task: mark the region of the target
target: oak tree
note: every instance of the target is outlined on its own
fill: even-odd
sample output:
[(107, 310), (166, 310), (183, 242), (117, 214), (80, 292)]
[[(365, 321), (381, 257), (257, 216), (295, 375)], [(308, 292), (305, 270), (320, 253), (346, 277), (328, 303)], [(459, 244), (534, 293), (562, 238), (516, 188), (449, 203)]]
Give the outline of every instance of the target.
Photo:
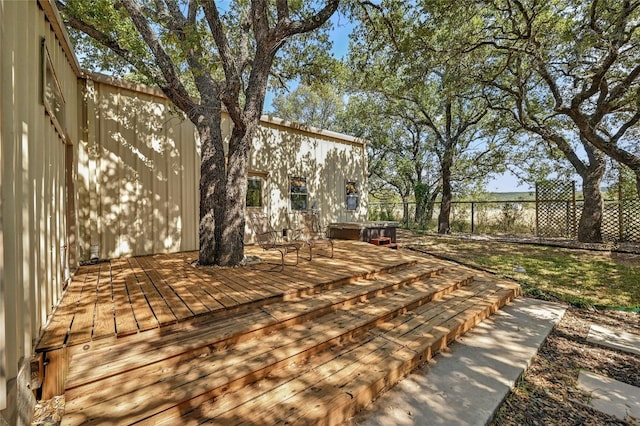
[(628, 166), (635, 172), (637, 185), (640, 189), (640, 147), (631, 132), (639, 126), (640, 114), (640, 2), (625, 0), (615, 2), (567, 0), (551, 0), (544, 2), (532, 0), (492, 0), (480, 2), (486, 7), (483, 11), (485, 42), (495, 48), (496, 54), (490, 65), (497, 74), (488, 73), (486, 81), (489, 85), (499, 89), (506, 98), (497, 98), (494, 104), (505, 111), (509, 111), (522, 128), (538, 135), (561, 151), (582, 178), (585, 203), (578, 230), (578, 240), (588, 242), (601, 241), (602, 197), (600, 188), (606, 165), (605, 154)]
[[(200, 264), (229, 266), (239, 264), (244, 258), (243, 241), (244, 237), (248, 162), (253, 137), (262, 113), (269, 76), (279, 51), (298, 36), (312, 32), (325, 23), (338, 8), (339, 0), (308, 2), (280, 0), (240, 0), (228, 2), (223, 10), (213, 0), (57, 0), (57, 4), (67, 25), (112, 52), (148, 81), (158, 86), (169, 99), (196, 126), (201, 145), (199, 229)], [(233, 127), (226, 151), (221, 128), (223, 107), (229, 113)]]

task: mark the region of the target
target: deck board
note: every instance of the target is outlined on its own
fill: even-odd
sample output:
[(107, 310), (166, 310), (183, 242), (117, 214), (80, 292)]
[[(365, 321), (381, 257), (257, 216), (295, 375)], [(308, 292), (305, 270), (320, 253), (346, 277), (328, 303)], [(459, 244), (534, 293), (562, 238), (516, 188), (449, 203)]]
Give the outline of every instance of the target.
[(149, 278), (142, 267), (139, 263), (138, 259), (134, 257), (129, 259), (128, 260), (142, 293), (150, 306), (154, 315), (160, 324), (168, 324), (176, 321), (177, 319), (170, 307)]
[(122, 263), (125, 282), (128, 295), (136, 321), (139, 330), (142, 331), (152, 329), (158, 327), (159, 323), (141, 289), (137, 279), (135, 273), (127, 259), (123, 259)]
[(183, 300), (187, 301), (195, 315), (197, 315), (222, 309), (223, 305), (208, 293), (203, 290), (200, 285), (195, 285), (193, 277), (189, 274), (190, 266), (186, 261), (173, 255), (168, 255), (165, 254), (157, 256), (164, 269), (163, 273), (167, 279), (172, 281), (177, 289)]
[(114, 300), (114, 310), (116, 331), (116, 335), (121, 336), (132, 334), (138, 332), (138, 327), (127, 289), (127, 285), (124, 276), (122, 259), (117, 259), (112, 262), (112, 273)]
[(307, 423), (315, 421), (336, 423), (415, 367), (464, 331), (479, 322), (516, 293), (512, 284), (503, 287), (492, 278), (459, 265), (401, 251), (394, 251), (359, 242), (337, 241), (333, 258), (315, 256), (311, 262), (302, 256), (298, 265), (273, 269), (269, 262), (278, 260), (278, 254), (247, 246), (246, 255), (259, 255), (263, 263), (235, 268), (198, 267), (196, 252), (190, 252), (122, 258), (81, 267), (70, 285), (37, 350), (66, 346), (68, 372), (58, 377), (64, 387), (66, 404), (63, 424), (135, 423), (194, 424), (209, 420), (219, 424), (254, 423)]
[(174, 316), (179, 320), (185, 319), (193, 316), (194, 314), (190, 308), (176, 293), (172, 287), (160, 274), (158, 270), (150, 263), (151, 256), (147, 256), (145, 257), (137, 257), (138, 264), (144, 269), (146, 275), (157, 291), (162, 297)]
[(69, 333), (67, 341), (67, 345), (75, 345), (90, 341), (93, 335), (94, 314), (98, 291), (97, 287), (100, 269), (106, 266), (104, 262), (90, 268), (86, 280), (87, 283), (86, 292), (83, 286), (82, 296), (76, 306), (73, 318), (69, 328)]
[(94, 310), (94, 317), (93, 334), (101, 336), (112, 336), (116, 335), (114, 312), (112, 281), (111, 268), (111, 263), (106, 263), (101, 266), (98, 278), (97, 298)]
[(41, 350), (62, 348), (65, 343), (73, 320), (77, 310), (77, 306), (82, 297), (83, 291), (86, 292), (89, 287), (93, 288), (93, 283), (89, 278), (89, 268), (83, 268), (75, 274), (71, 283), (60, 304), (54, 312), (47, 327), (47, 331), (39, 343)]
[[(298, 266), (286, 266), (281, 270), (270, 271), (271, 266), (264, 262), (278, 260), (276, 254), (250, 246), (246, 247), (247, 254), (260, 256), (263, 263), (250, 267), (228, 269), (200, 268), (193, 265), (197, 258), (197, 251), (117, 259), (79, 267), (37, 346), (37, 351), (79, 345), (94, 340), (135, 334), (184, 320), (271, 299), (296, 297), (305, 292), (314, 292), (315, 287), (351, 279), (355, 275), (362, 275), (386, 268), (398, 263), (400, 258), (393, 251), (371, 251), (369, 245), (356, 242), (337, 242), (333, 259), (318, 255), (311, 262), (301, 257)], [(292, 261), (289, 253), (285, 261)]]

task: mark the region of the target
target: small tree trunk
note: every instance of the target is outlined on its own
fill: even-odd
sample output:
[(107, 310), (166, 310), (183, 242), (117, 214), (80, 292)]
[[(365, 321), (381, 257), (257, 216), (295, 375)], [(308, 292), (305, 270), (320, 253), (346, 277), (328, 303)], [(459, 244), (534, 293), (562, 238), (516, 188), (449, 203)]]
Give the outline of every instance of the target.
[(432, 192), (432, 193), (428, 201), (424, 220), (424, 226), (426, 229), (426, 226), (431, 220), (433, 216), (434, 207), (436, 202), (437, 197), (441, 189), (437, 188)]
[(428, 186), (419, 181), (413, 185), (414, 195), (416, 204), (415, 207), (415, 213), (414, 218), (417, 225), (422, 225), (425, 212), (426, 203), (428, 192)]
[(605, 162), (603, 158), (599, 163), (592, 160), (592, 165), (590, 165), (582, 176), (583, 184), (584, 207), (579, 222), (577, 235), (578, 241), (596, 243), (602, 242), (602, 237), (601, 230), (603, 214), (603, 201), (600, 187), (605, 169)]
[(450, 234), (450, 219), (452, 195), (451, 180), (452, 154), (447, 151), (445, 154), (445, 158), (441, 165), (442, 187), (442, 198), (441, 207), (438, 219), (438, 234)]

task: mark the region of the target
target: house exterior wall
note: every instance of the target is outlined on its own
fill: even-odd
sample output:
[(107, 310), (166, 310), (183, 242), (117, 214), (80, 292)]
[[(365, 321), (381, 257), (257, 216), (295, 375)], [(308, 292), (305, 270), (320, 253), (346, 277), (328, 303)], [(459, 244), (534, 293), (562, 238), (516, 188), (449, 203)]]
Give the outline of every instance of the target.
[[(93, 256), (103, 258), (198, 249), (200, 148), (196, 130), (192, 124), (170, 108), (168, 100), (157, 90), (101, 76), (91, 76), (87, 78), (86, 100), (87, 132), (80, 140), (77, 187), (79, 199), (78, 210), (79, 254), (80, 260), (88, 260)], [(297, 213), (291, 210), (289, 198), (289, 177), (298, 175), (307, 179), (309, 206), (319, 210), (323, 222), (364, 220), (366, 216), (366, 161), (365, 146), (362, 141), (345, 135), (306, 127), (264, 116), (255, 137), (250, 159), (250, 175), (259, 177), (263, 184), (263, 202), (261, 208), (248, 208), (248, 214), (259, 209), (269, 214), (276, 229), (296, 227)], [(346, 211), (344, 182), (348, 180), (357, 181), (361, 199), (356, 211)], [(225, 113), (223, 119), (223, 137), (228, 138), (231, 133), (232, 122)], [(250, 223), (248, 219), (245, 239), (248, 244), (253, 241)]]
[(110, 258), (121, 256), (190, 250), (197, 249), (199, 152), (194, 128), (173, 112), (167, 99), (156, 90), (120, 81), (115, 85), (107, 77), (94, 77), (86, 81), (86, 133), (80, 140), (77, 189), (79, 200), (78, 209), (79, 257), (86, 261), (93, 257)]
[[(367, 179), (366, 147), (362, 140), (325, 130), (311, 128), (272, 117), (264, 116), (254, 140), (254, 145), (250, 157), (250, 169), (255, 172), (262, 172), (266, 175), (267, 199), (263, 209), (272, 219), (272, 225), (277, 229), (296, 228), (300, 222), (299, 213), (291, 208), (290, 195), (290, 177), (305, 177), (308, 189), (307, 210), (319, 210), (321, 222), (325, 226), (332, 222), (366, 221), (366, 195)], [(346, 210), (346, 181), (356, 181), (359, 199), (356, 210)], [(252, 234), (248, 231), (249, 242)], [(248, 208), (249, 214), (254, 209)]]
[[(39, 332), (62, 295), (65, 280), (69, 275), (69, 259), (66, 205), (74, 203), (69, 199), (67, 176), (73, 174), (73, 151), (77, 140), (78, 106), (77, 64), (74, 57), (62, 47), (66, 45), (65, 35), (57, 24), (55, 16), (47, 17), (52, 10), (48, 1), (17, 1), (0, 0), (0, 80), (2, 97), (0, 101), (0, 161), (1, 165), (0, 248), (0, 407), (0, 419), (12, 424), (29, 423), (31, 413), (21, 408), (31, 392), (25, 387), (30, 379), (29, 361)], [(42, 96), (43, 86), (55, 90), (55, 100), (47, 96), (48, 113)]]
[[(198, 249), (198, 194), (200, 147), (194, 127), (171, 109), (167, 100), (157, 89), (82, 74), (53, 0), (0, 0), (0, 241), (0, 424), (29, 425), (33, 407), (30, 359), (40, 333), (61, 298), (68, 279), (80, 260), (89, 260), (94, 253), (103, 258)], [(316, 205), (322, 214), (323, 222), (365, 219), (366, 200), (363, 196), (357, 211), (344, 211), (344, 179), (358, 180), (360, 193), (366, 194), (366, 159), (364, 143), (348, 136), (307, 128), (264, 116), (251, 156), (251, 174), (264, 180), (262, 209), (271, 214), (275, 228), (287, 228), (295, 218), (289, 207), (289, 176), (305, 176), (308, 180), (309, 206)], [(231, 122), (223, 116), (223, 133), (230, 136)]]

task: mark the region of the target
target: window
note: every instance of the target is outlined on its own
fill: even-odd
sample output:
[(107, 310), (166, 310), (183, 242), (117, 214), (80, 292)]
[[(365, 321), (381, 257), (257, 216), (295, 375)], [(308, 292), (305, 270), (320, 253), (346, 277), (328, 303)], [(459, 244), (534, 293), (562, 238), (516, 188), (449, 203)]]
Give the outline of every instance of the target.
[(247, 185), (246, 204), (247, 207), (263, 207), (262, 196), (262, 186), (263, 179), (259, 177), (249, 177), (247, 181)]
[(291, 210), (307, 210), (308, 192), (306, 178), (302, 177), (292, 177), (290, 183), (290, 188)]
[(345, 186), (346, 192), (346, 209), (350, 211), (355, 211), (358, 207), (359, 197), (357, 189), (357, 181), (347, 181)]

